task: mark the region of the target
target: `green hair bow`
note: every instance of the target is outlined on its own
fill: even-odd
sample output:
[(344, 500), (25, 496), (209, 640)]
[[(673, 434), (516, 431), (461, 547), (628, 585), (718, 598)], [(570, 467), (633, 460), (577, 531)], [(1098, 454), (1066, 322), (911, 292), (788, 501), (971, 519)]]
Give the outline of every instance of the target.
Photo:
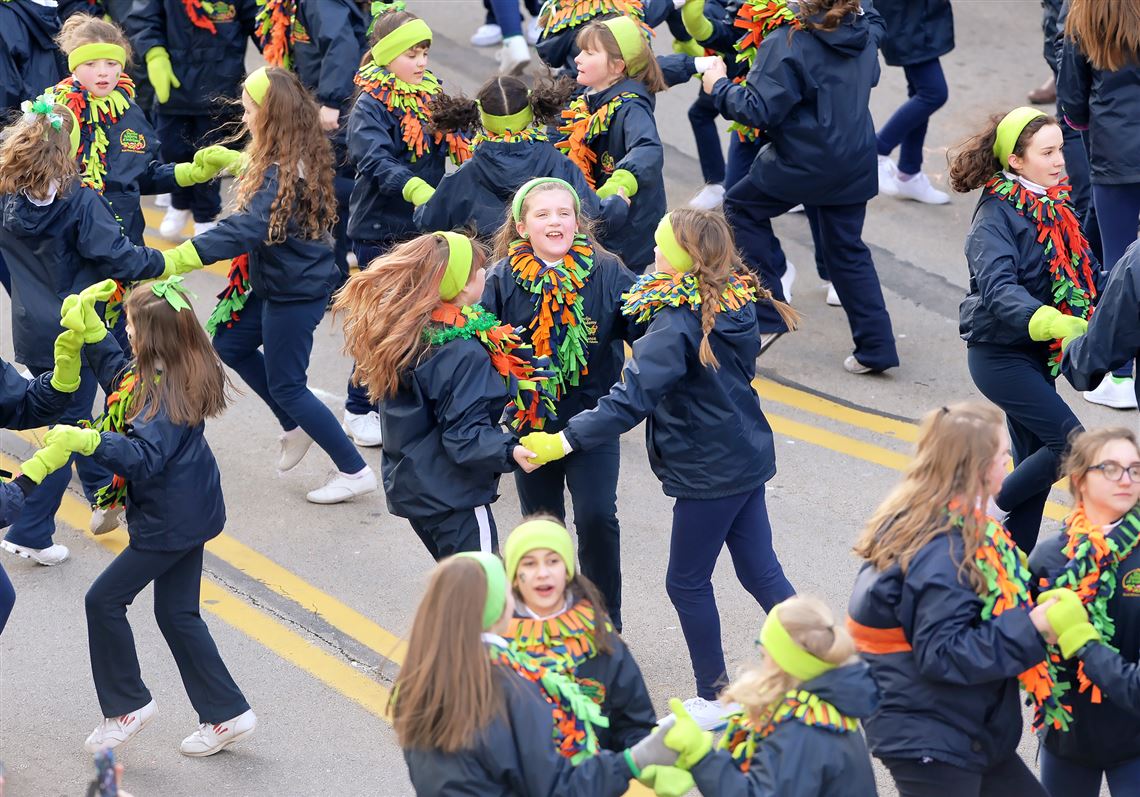
[(191, 309), (186, 297), (197, 298), (194, 294), (182, 285), (183, 279), (181, 275), (174, 275), (165, 280), (155, 282), (151, 284), (151, 291), (157, 296), (165, 299), (172, 308), (179, 312), (184, 309)]
[(20, 107), (23, 114), (24, 121), (32, 122), (39, 116), (44, 116), (52, 128), (57, 131), (61, 129), (63, 124), (63, 116), (55, 112), (55, 98), (50, 92), (44, 92), (33, 100), (26, 100), (22, 102)]

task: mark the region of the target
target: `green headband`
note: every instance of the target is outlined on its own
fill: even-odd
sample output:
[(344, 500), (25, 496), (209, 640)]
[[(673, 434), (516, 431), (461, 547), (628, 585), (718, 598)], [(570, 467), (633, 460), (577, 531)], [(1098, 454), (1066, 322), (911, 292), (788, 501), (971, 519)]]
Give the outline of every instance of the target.
[(488, 113), (482, 107), (480, 102), (476, 101), (484, 128), (489, 132), (502, 135), (508, 132), (518, 132), (524, 129), (534, 121), (533, 109), (528, 105), (514, 114), (503, 116), (499, 116)]
[(505, 609), (508, 584), (505, 572), (501, 560), (493, 554), (486, 552), (464, 552), (455, 554), (455, 558), (464, 558), (474, 560), (480, 564), (486, 576), (487, 590), (486, 600), (483, 609), (482, 630), (490, 630), (502, 616)]
[(671, 214), (667, 213), (660, 221), (654, 233), (654, 239), (662, 254), (676, 272), (681, 273), (688, 272), (692, 268), (694, 261), (692, 256), (677, 241), (671, 222)]
[(244, 89), (258, 106), (263, 106), (269, 89), (270, 83), (266, 67), (260, 67), (249, 74), (245, 80), (244, 85)]
[(382, 67), (386, 66), (398, 56), (421, 42), (431, 42), (433, 37), (432, 31), (423, 20), (418, 18), (410, 20), (382, 38), (371, 48), (371, 56), (375, 64)]
[(92, 43), (79, 46), (68, 55), (68, 67), (72, 72), (80, 65), (90, 61), (104, 59), (113, 60), (125, 67), (127, 61), (125, 48), (116, 44), (106, 43)]
[(775, 607), (769, 614), (761, 630), (759, 642), (767, 653), (782, 670), (801, 681), (811, 681), (838, 666), (816, 657), (794, 641), (779, 619), (779, 607)]
[(1003, 170), (1010, 168), (1009, 157), (1013, 152), (1018, 139), (1030, 121), (1047, 114), (1037, 109), (1025, 105), (1014, 109), (1007, 114), (997, 126), (996, 135), (993, 152)]
[(535, 519), (523, 523), (512, 532), (506, 542), (504, 552), (508, 581), (513, 584), (520, 560), (529, 552), (538, 549), (549, 549), (558, 554), (565, 562), (568, 578), (573, 578), (575, 570), (574, 565), (574, 548), (568, 531), (561, 525), (553, 521), (544, 519)]
[(556, 184), (568, 191), (573, 198), (576, 213), (580, 213), (580, 200), (576, 191), (570, 183), (559, 178), (551, 177), (540, 177), (529, 180), (516, 191), (512, 204), (512, 215), (515, 222), (520, 222), (522, 218), (523, 205), (526, 197), (533, 189), (542, 184)]
[(628, 74), (641, 71), (646, 65), (645, 53), (646, 43), (640, 28), (634, 20), (626, 15), (603, 20), (601, 24), (605, 26), (614, 36), (626, 65)]
[(80, 145), (80, 138), (81, 134), (80, 127), (80, 123), (76, 115), (68, 106), (64, 105), (71, 120), (71, 124), (69, 132), (70, 148), (70, 154), (73, 159), (77, 156)]
[(470, 277), (473, 258), (473, 251), (471, 239), (459, 233), (451, 232), (434, 232), (433, 235), (443, 237), (448, 244), (449, 250), (448, 259), (439, 289), (440, 298), (445, 301), (449, 301), (455, 298), (465, 287)]

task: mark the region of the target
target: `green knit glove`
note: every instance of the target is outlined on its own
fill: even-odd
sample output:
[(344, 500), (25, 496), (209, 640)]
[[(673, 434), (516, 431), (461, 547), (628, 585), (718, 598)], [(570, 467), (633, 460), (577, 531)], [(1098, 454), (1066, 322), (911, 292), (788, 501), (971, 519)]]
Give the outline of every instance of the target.
[(637, 778), (640, 783), (654, 790), (657, 797), (681, 797), (694, 788), (695, 784), (690, 773), (676, 767), (657, 765), (651, 765), (643, 769), (641, 775)]
[(173, 248), (163, 252), (165, 268), (159, 279), (166, 279), (172, 276), (185, 274), (203, 267), (203, 263), (191, 239), (184, 242)]
[(698, 42), (707, 40), (714, 33), (714, 26), (704, 15), (705, 0), (687, 0), (681, 11), (683, 24), (687, 32)]
[(1053, 600), (1058, 601), (1046, 610), (1046, 617), (1053, 630), (1058, 636), (1058, 644), (1064, 657), (1071, 658), (1085, 645), (1091, 642), (1100, 640), (1100, 635), (1096, 628), (1089, 621), (1087, 611), (1080, 598), (1076, 593), (1068, 589), (1053, 589), (1039, 594), (1038, 604)]
[(211, 145), (196, 151), (193, 160), (194, 165), (202, 165), (216, 168), (217, 172), (227, 172), (236, 175), (240, 173), (244, 156), (242, 151), (232, 149), (219, 145)]
[(165, 47), (155, 46), (146, 51), (145, 58), (148, 78), (154, 89), (155, 95), (159, 103), (164, 104), (168, 101), (171, 88), (181, 88), (181, 84), (174, 73), (169, 55)]
[(675, 766), (687, 772), (711, 751), (713, 743), (713, 733), (702, 730), (684, 708), (682, 701), (673, 697), (669, 702), (669, 707), (676, 719), (674, 725), (665, 733), (664, 742), (669, 748), (678, 752), (679, 756)]
[(617, 194), (619, 188), (625, 189), (625, 193), (628, 198), (632, 198), (637, 193), (638, 187), (637, 180), (633, 174), (627, 170), (623, 169), (618, 169), (610, 176), (604, 184), (597, 189), (597, 196), (601, 199)]
[(1061, 312), (1051, 305), (1043, 305), (1034, 312), (1029, 321), (1028, 330), (1031, 340), (1043, 342), (1052, 340), (1051, 327), (1053, 321), (1061, 316)]
[(47, 446), (57, 445), (68, 451), (73, 451), (85, 456), (90, 456), (96, 449), (101, 441), (100, 433), (95, 429), (64, 425), (56, 425), (49, 430), (44, 437), (44, 441)]
[(74, 393), (80, 385), (80, 351), (83, 345), (83, 337), (81, 332), (68, 329), (57, 336), (54, 346), (54, 363), (52, 376), (50, 382), (51, 386), (58, 391), (65, 393)]
[(72, 455), (72, 451), (60, 445), (48, 445), (39, 450), (28, 460), (21, 465), (21, 473), (35, 483), (40, 484), (47, 475), (67, 465)]
[(174, 165), (174, 177), (177, 184), (181, 187), (186, 187), (209, 182), (217, 175), (222, 168), (205, 162), (185, 162)]
[(101, 341), (107, 336), (107, 329), (103, 319), (94, 307), (96, 303), (108, 301), (119, 288), (114, 279), (107, 279), (84, 288), (79, 294), (67, 297), (64, 301), (61, 312), (61, 324), (66, 328), (82, 332), (84, 344), (93, 344)]
[(706, 56), (705, 48), (700, 45), (695, 39), (689, 39), (685, 41), (674, 40), (672, 46), (673, 51), (679, 54), (691, 56), (695, 58)]
[(403, 187), (402, 191), (402, 195), (405, 200), (415, 206), (418, 207), (429, 201), (435, 193), (435, 189), (420, 177), (411, 177)]
[(520, 438), (519, 443), (524, 447), (538, 455), (530, 461), (536, 464), (541, 465), (563, 458), (566, 454), (561, 435), (542, 432), (532, 432)]

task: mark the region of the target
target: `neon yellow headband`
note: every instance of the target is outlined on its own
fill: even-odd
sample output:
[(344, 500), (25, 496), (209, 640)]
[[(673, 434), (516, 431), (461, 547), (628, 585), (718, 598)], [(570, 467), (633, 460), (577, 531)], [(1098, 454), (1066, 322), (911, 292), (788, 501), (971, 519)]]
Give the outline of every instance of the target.
[(818, 677), (831, 670), (836, 668), (836, 665), (818, 658), (796, 643), (779, 620), (779, 607), (777, 606), (769, 613), (761, 630), (759, 642), (780, 668), (790, 675), (802, 681), (808, 681)]
[(568, 191), (573, 198), (576, 214), (580, 212), (580, 200), (576, 191), (570, 183), (559, 178), (551, 177), (540, 177), (529, 180), (516, 191), (512, 204), (512, 216), (516, 222), (520, 222), (522, 218), (523, 205), (526, 197), (533, 189), (542, 184), (556, 184)]
[(505, 609), (508, 584), (502, 562), (493, 554), (485, 552), (463, 552), (455, 555), (456, 558), (465, 558), (477, 561), (483, 569), (486, 577), (487, 587), (487, 594), (482, 616), (482, 630), (490, 630), (502, 616)]
[(567, 578), (573, 578), (575, 570), (574, 565), (574, 550), (569, 533), (564, 527), (553, 521), (545, 519), (534, 519), (521, 524), (511, 533), (506, 542), (504, 553), (508, 581), (513, 583), (520, 561), (526, 553), (538, 549), (549, 549), (558, 554), (566, 564)]
[(424, 20), (416, 18), (405, 23), (378, 41), (371, 49), (371, 56), (375, 64), (382, 67), (387, 65), (398, 56), (423, 41), (431, 42), (433, 37), (432, 31)]
[(473, 258), (473, 250), (470, 237), (454, 232), (435, 232), (431, 234), (444, 238), (448, 244), (449, 250), (448, 260), (439, 289), (440, 298), (445, 301), (449, 301), (455, 298), (465, 287), (470, 277)]
[(80, 65), (89, 61), (105, 59), (113, 60), (125, 67), (127, 59), (125, 49), (119, 45), (108, 43), (92, 43), (79, 46), (68, 55), (68, 67), (72, 72)]
[(671, 214), (667, 213), (658, 224), (654, 236), (655, 242), (670, 265), (679, 273), (689, 272), (693, 265), (693, 258), (678, 242), (671, 224)]
[(631, 17), (621, 16), (605, 20), (600, 23), (611, 32), (615, 39), (626, 65), (628, 73), (638, 72), (646, 66), (645, 54), (646, 44), (641, 31), (637, 24)]
[(260, 67), (249, 74), (244, 83), (244, 89), (258, 106), (263, 106), (270, 84), (266, 67)]
[(508, 132), (518, 132), (524, 129), (534, 121), (533, 109), (528, 105), (514, 114), (503, 116), (494, 115), (487, 112), (483, 109), (481, 104), (477, 99), (476, 103), (479, 109), (482, 123), (485, 129), (489, 132), (502, 135)]
[(1022, 106), (1012, 110), (998, 123), (993, 152), (1003, 169), (1010, 168), (1009, 157), (1013, 152), (1018, 139), (1030, 121), (1047, 114), (1038, 109), (1026, 106)]
[(74, 112), (68, 106), (64, 105), (71, 120), (71, 124), (69, 132), (70, 146), (70, 154), (73, 159), (77, 156), (80, 144), (80, 123)]

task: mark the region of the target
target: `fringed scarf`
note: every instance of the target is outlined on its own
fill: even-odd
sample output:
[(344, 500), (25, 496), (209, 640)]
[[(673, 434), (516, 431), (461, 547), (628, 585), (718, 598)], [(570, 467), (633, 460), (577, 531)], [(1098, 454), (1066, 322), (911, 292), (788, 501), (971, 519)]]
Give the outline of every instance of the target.
[[(112, 432), (125, 435), (136, 397), (137, 377), (132, 367), (124, 372), (119, 381), (117, 389), (107, 397), (104, 413), (93, 421), (80, 421), (79, 425), (88, 428), (92, 428), (100, 432)], [(108, 509), (125, 506), (127, 494), (127, 480), (119, 474), (114, 474), (111, 482), (95, 492), (95, 506), (100, 509)]]
[(642, 0), (547, 0), (540, 13), (540, 18), (543, 22), (542, 38), (547, 38), (565, 30), (581, 26), (602, 15), (617, 14), (633, 18), (648, 38), (653, 35), (652, 29), (644, 22), (645, 13)]
[(194, 26), (205, 30), (216, 35), (217, 31), (213, 21), (209, 15), (213, 13), (213, 4), (208, 0), (182, 0), (182, 4), (190, 21)]
[(532, 124), (517, 132), (507, 130), (505, 133), (495, 133), (485, 130), (478, 133), (472, 141), (472, 149), (477, 148), (482, 142), (515, 143), (549, 142), (549, 136), (545, 129), (535, 124)]
[(104, 97), (95, 97), (72, 75), (56, 84), (54, 91), (58, 102), (70, 108), (80, 122), (80, 142), (76, 157), (81, 169), (81, 182), (102, 194), (107, 170), (107, 153), (109, 141), (105, 128), (117, 123), (131, 106), (135, 96), (135, 86), (132, 79), (123, 71), (112, 93)]
[(471, 147), (469, 139), (460, 132), (443, 133), (439, 131), (428, 132), (430, 125), (429, 98), (443, 90), (438, 80), (430, 71), (425, 71), (423, 79), (419, 84), (409, 84), (380, 66), (370, 61), (358, 71), (353, 82), (385, 106), (389, 111), (400, 118), (402, 138), (414, 162), (431, 151), (431, 145), (444, 143), (451, 161), (458, 166), (471, 157)]
[[(688, 304), (694, 311), (699, 312), (702, 300), (699, 283), (694, 275), (687, 273), (678, 277), (662, 272), (656, 272), (641, 276), (622, 297), (622, 314), (634, 318), (637, 323), (647, 323), (663, 307), (678, 307)], [(756, 287), (745, 283), (736, 273), (729, 278), (716, 312), (739, 309), (749, 302), (756, 301)]]
[(757, 731), (746, 712), (735, 712), (728, 717), (728, 724), (717, 748), (728, 752), (737, 768), (743, 773), (747, 773), (759, 743), (768, 736), (780, 725), (790, 721), (797, 721), (807, 726), (839, 734), (857, 732), (859, 725), (858, 720), (844, 715), (832, 705), (810, 692), (800, 689), (794, 689), (787, 691), (763, 727)]
[(228, 284), (217, 296), (218, 302), (205, 324), (206, 330), (212, 337), (220, 324), (230, 329), (239, 319), (240, 314), (248, 301), (250, 288), (249, 271), (249, 254), (242, 254), (232, 259), (228, 275)]
[[(1070, 186), (1061, 183), (1048, 189), (1045, 195), (1039, 196), (1021, 184), (1017, 178), (1010, 179), (999, 171), (985, 184), (986, 190), (1010, 203), (1021, 216), (1033, 222), (1037, 228), (1037, 241), (1043, 245), (1045, 258), (1052, 281), (1053, 305), (1063, 314), (1089, 319), (1092, 309), (1091, 303), (1097, 295), (1092, 269), (1091, 250), (1081, 231), (1079, 220), (1069, 204)], [(1052, 375), (1056, 376), (1060, 371), (1062, 352), (1060, 339), (1050, 343), (1048, 364)]]
[(506, 637), (510, 640), (512, 649), (526, 653), (547, 668), (574, 678), (582, 692), (600, 706), (604, 703), (606, 694), (604, 684), (592, 679), (578, 677), (576, 670), (581, 664), (597, 655), (598, 651), (595, 641), (596, 618), (595, 609), (587, 599), (581, 599), (568, 610), (554, 617), (543, 619), (513, 617)]
[(552, 375), (547, 358), (535, 357), (532, 347), (524, 342), (511, 326), (502, 324), (499, 319), (480, 305), (460, 307), (444, 302), (432, 312), (431, 319), (434, 323), (425, 329), (424, 335), (429, 345), (440, 346), (457, 338), (478, 340), (488, 352), (493, 367), (504, 378), (514, 411), (510, 424), (516, 430), (526, 427), (541, 429), (546, 419), (555, 417), (554, 401), (546, 384)]
[(297, 0), (257, 0), (258, 10), (255, 17), (254, 39), (269, 65), (289, 69), (292, 63), (293, 30), (296, 23)]
[[(798, 17), (787, 6), (786, 0), (746, 0), (739, 10), (733, 23), (734, 27), (743, 29), (746, 33), (733, 45), (738, 52), (737, 61), (747, 61), (749, 68), (753, 65), (758, 47), (766, 37), (779, 28), (802, 29), (802, 24)], [(736, 132), (741, 141), (754, 142), (761, 136), (763, 131), (737, 122), (732, 122), (729, 126), (730, 130)], [(741, 86), (746, 85), (746, 76), (741, 76), (733, 81)]]
[(568, 109), (562, 111), (561, 116), (567, 122), (557, 130), (564, 137), (554, 145), (580, 168), (591, 188), (596, 188), (596, 177), (593, 171), (599, 156), (592, 146), (596, 139), (608, 132), (614, 115), (624, 102), (630, 99), (636, 99), (639, 95), (632, 92), (621, 92), (593, 112), (590, 112), (585, 96), (580, 96), (572, 101)]

